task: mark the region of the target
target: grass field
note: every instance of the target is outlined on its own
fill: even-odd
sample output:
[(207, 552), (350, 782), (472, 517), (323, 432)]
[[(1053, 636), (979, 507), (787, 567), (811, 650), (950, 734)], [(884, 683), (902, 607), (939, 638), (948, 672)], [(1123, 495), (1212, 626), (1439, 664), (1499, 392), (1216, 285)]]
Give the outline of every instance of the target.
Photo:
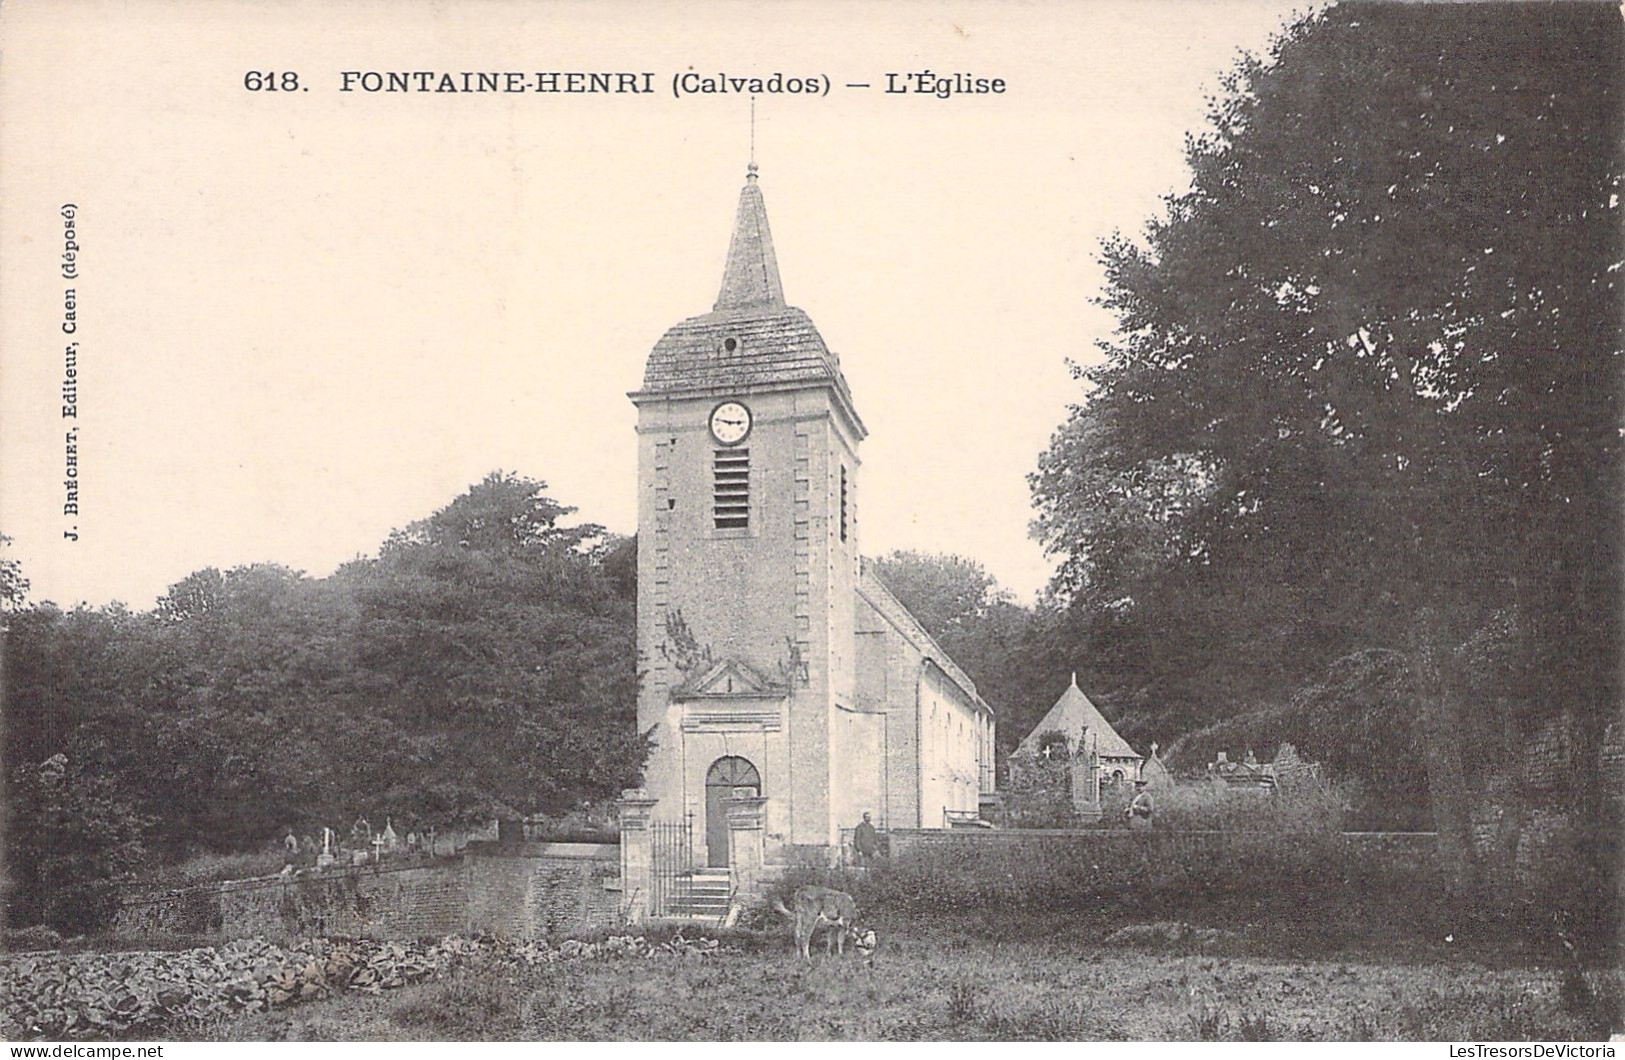
[(571, 962), (527, 970), (463, 969), (454, 978), (373, 996), (354, 995), (179, 1030), (177, 1037), (224, 1040), (811, 1040), (1146, 1039), (1179, 1040), (1595, 1040), (1618, 1024), (1618, 974), (1497, 966), (1442, 953), (1392, 962), (1361, 953), (1352, 957), (1281, 958), (1255, 953), (1244, 938), (1219, 941), (1230, 953), (1193, 952), (1178, 945), (1104, 946), (1097, 933), (1058, 926), (1050, 937), (1004, 941), (965, 923), (893, 928), (872, 960), (816, 957), (810, 968), (791, 959), (789, 939), (770, 933), (735, 936), (714, 956)]

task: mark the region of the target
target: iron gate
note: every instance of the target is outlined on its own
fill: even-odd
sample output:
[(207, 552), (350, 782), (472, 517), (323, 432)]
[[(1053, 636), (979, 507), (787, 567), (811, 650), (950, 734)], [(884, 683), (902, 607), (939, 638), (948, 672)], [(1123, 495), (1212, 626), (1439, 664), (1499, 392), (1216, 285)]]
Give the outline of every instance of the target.
[(675, 822), (651, 822), (651, 912), (657, 916), (669, 915), (673, 909), (687, 904), (691, 898), (693, 881), (692, 824), (691, 818)]

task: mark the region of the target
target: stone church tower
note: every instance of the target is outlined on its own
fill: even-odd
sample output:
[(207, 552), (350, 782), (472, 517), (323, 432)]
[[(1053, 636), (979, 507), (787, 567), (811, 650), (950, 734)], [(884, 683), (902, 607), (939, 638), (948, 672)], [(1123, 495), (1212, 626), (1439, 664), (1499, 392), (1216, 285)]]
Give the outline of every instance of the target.
[(807, 315), (786, 303), (754, 164), (740, 196), (719, 297), (709, 313), (684, 320), (666, 332), (649, 355), (642, 387), (629, 395), (639, 411), (638, 575), (639, 725), (657, 744), (645, 768), (647, 822), (690, 822), (692, 860), (702, 866), (729, 867), (729, 804), (750, 805), (766, 863), (786, 863), (796, 851), (828, 856), (866, 813), (879, 828), (951, 828), (975, 820), (993, 784), (994, 714), (970, 681), (860, 558), (859, 447), (866, 434), (839, 364)]
[(723, 800), (748, 793), (768, 797), (765, 826), (769, 847), (835, 845), (840, 834), (830, 795), (841, 779), (833, 718), (840, 706), (854, 704), (854, 607), (859, 570), (858, 447), (866, 433), (838, 364), (807, 314), (785, 302), (756, 168), (752, 164), (740, 197), (719, 297), (710, 313), (684, 320), (665, 333), (649, 356), (642, 387), (629, 395), (639, 411), (638, 646), (643, 677), (638, 714), (640, 730), (653, 729), (656, 747), (644, 773), (656, 820), (689, 817), (695, 825), (697, 857), (712, 865), (727, 864)]

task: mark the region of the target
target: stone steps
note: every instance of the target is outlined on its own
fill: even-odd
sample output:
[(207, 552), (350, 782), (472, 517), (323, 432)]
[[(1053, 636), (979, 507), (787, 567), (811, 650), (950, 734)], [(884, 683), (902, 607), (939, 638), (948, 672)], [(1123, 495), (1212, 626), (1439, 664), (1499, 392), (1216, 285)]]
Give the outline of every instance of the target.
[(666, 918), (685, 918), (718, 921), (728, 915), (732, 889), (731, 877), (727, 870), (713, 871), (702, 871), (693, 872), (686, 880), (678, 882), (673, 890), (679, 892), (668, 898), (663, 914)]

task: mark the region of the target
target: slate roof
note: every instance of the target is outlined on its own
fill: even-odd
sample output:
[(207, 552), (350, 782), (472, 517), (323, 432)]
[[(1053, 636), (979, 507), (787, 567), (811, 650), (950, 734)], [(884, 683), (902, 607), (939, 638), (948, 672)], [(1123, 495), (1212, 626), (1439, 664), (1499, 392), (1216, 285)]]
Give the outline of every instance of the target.
[(785, 306), (785, 300), (763, 199), (757, 183), (757, 167), (752, 162), (748, 168), (746, 183), (741, 192), (734, 229), (731, 237), (723, 282), (714, 310), (720, 311), (758, 306)]
[(860, 569), (860, 577), (856, 588), (859, 596), (867, 602), (918, 650), (964, 691), (978, 708), (991, 714), (995, 711), (977, 692), (976, 686), (875, 574), (869, 560), (862, 559)]
[[(836, 359), (804, 310), (782, 304), (722, 310), (687, 319), (668, 330), (655, 346), (647, 362), (642, 390), (661, 392), (759, 386), (790, 383), (831, 384), (848, 392)], [(727, 349), (727, 340), (734, 339), (734, 350)]]
[(1086, 729), (1092, 746), (1098, 739), (1098, 753), (1104, 758), (1137, 758), (1141, 757), (1114, 729), (1078, 686), (1075, 673), (1071, 685), (1061, 696), (1034, 729), (1018, 746), (1015, 754), (1036, 755), (1040, 750), (1040, 736), (1053, 731), (1065, 734), (1075, 749)]
[(835, 388), (851, 412), (851, 394), (835, 356), (803, 309), (786, 304), (763, 199), (753, 164), (741, 193), (719, 296), (711, 312), (681, 321), (664, 334), (650, 353), (641, 390), (635, 396), (827, 385)]

